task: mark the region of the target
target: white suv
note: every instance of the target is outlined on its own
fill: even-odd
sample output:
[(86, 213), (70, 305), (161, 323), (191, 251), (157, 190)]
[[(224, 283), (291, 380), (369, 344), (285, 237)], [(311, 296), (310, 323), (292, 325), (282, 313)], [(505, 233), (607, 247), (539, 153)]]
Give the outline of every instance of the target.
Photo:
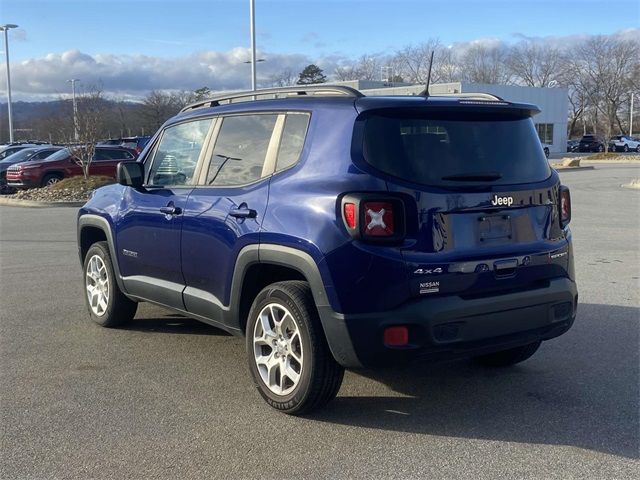
[(609, 150), (614, 151), (620, 150), (626, 152), (633, 150), (640, 153), (640, 139), (628, 136), (622, 135), (618, 135), (612, 137), (609, 142)]

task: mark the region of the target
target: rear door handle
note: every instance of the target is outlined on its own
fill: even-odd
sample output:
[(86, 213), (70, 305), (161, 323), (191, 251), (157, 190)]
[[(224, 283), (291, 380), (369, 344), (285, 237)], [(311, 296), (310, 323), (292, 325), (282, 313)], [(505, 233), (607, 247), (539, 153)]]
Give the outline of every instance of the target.
[(172, 206), (174, 205), (171, 205), (163, 207), (160, 208), (160, 212), (166, 215), (179, 215), (182, 211), (180, 207)]
[(236, 218), (256, 218), (257, 214), (256, 210), (246, 208), (242, 208), (232, 209), (229, 211), (229, 215)]

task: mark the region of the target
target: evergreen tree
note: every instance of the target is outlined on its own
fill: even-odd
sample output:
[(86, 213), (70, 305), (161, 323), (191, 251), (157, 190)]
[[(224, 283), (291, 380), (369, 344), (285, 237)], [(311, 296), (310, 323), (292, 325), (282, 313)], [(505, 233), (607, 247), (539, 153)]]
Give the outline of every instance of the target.
[(296, 83), (299, 85), (306, 85), (324, 83), (327, 81), (326, 77), (323, 73), (322, 69), (317, 66), (313, 64), (309, 64), (311, 65), (306, 66), (299, 75), (298, 81)]

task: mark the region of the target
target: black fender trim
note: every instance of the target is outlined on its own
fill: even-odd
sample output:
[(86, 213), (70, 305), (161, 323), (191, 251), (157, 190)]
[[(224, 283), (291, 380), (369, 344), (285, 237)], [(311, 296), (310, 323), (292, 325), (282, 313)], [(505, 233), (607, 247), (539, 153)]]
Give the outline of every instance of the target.
[[(348, 330), (342, 316), (333, 311), (327, 296), (324, 284), (317, 265), (311, 255), (299, 249), (278, 245), (261, 243), (258, 249), (256, 244), (246, 247), (238, 254), (232, 284), (229, 314), (235, 328), (239, 328), (239, 311), (241, 287), (243, 283), (246, 272), (251, 265), (257, 263), (279, 265), (294, 269), (301, 273), (309, 283), (327, 341), (331, 351), (337, 362), (346, 367), (355, 368), (362, 366), (354, 350)], [(229, 326), (233, 326), (226, 322)]]
[(127, 294), (121, 274), (119, 269), (117, 253), (115, 250), (115, 245), (112, 231), (109, 222), (103, 217), (93, 214), (83, 214), (78, 218), (77, 225), (77, 238), (78, 252), (82, 266), (84, 263), (84, 258), (82, 258), (81, 249), (81, 233), (84, 228), (89, 227), (93, 227), (98, 228), (104, 232), (106, 237), (118, 286), (123, 293)]

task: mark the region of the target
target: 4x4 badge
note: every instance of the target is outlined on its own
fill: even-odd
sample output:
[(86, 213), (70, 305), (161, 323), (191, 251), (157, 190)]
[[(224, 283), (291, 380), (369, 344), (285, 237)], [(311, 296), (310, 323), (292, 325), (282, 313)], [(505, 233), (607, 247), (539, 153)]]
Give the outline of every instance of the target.
[(413, 273), (418, 275), (431, 274), (438, 274), (443, 273), (442, 267), (438, 267), (434, 269), (424, 269), (420, 268), (416, 269)]

